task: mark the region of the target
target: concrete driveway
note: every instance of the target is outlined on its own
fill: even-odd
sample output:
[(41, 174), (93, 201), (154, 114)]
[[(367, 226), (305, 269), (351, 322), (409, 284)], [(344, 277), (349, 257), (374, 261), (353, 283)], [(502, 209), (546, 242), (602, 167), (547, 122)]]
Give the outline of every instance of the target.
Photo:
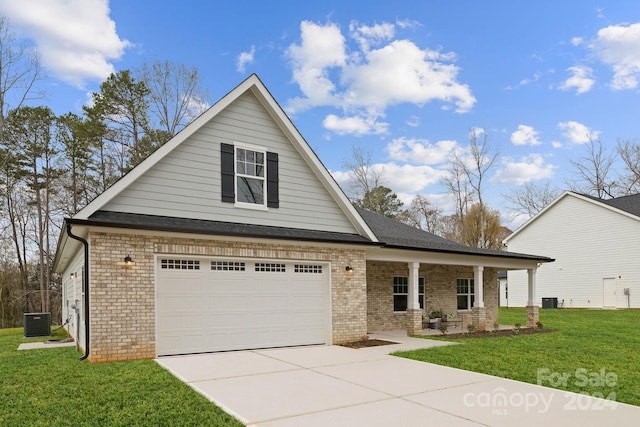
[[(396, 350), (444, 344), (434, 341), (397, 337), (404, 342), (399, 345), (354, 349), (337, 346), (318, 346), (218, 353), (158, 358), (157, 362), (230, 414), (249, 426), (420, 426), (424, 425), (469, 426), (531, 426), (548, 425), (571, 426), (636, 425), (640, 417), (640, 407), (625, 405), (543, 387), (391, 356), (385, 353)], [(383, 335), (372, 338), (390, 339)]]

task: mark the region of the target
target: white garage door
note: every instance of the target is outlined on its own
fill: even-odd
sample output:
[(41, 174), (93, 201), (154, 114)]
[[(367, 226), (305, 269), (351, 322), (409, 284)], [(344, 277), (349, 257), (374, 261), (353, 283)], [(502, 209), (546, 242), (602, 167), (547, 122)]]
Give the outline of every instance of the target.
[(157, 258), (156, 313), (157, 318), (156, 341), (158, 355), (165, 355), (316, 344), (327, 344), (330, 331), (329, 268), (327, 264), (291, 261), (272, 261), (256, 260), (184, 258), (165, 256)]

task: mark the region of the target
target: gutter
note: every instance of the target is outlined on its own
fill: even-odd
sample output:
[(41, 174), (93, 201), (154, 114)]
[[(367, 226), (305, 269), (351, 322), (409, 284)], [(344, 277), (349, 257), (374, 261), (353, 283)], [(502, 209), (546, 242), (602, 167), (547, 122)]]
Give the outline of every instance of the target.
[(85, 287), (83, 308), (85, 321), (85, 354), (78, 360), (84, 360), (88, 358), (89, 354), (90, 333), (89, 332), (90, 327), (89, 302), (89, 243), (81, 237), (74, 235), (71, 231), (71, 224), (67, 222), (66, 232), (67, 230), (67, 235), (73, 239), (80, 241), (84, 247), (84, 263), (83, 280)]

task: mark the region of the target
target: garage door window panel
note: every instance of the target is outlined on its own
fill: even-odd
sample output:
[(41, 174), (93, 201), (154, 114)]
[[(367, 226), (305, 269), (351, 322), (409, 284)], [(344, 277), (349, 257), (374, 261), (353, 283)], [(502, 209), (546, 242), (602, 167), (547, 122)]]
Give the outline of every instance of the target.
[(246, 267), (245, 262), (225, 261), (211, 261), (211, 271), (245, 271)]
[(175, 259), (161, 259), (161, 269), (170, 270), (200, 270), (200, 260)]

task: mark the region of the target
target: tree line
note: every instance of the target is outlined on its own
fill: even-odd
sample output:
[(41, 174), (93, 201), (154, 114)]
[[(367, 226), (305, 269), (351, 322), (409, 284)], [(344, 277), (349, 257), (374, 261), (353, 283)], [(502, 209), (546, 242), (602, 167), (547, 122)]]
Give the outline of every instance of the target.
[(23, 312), (52, 312), (55, 319), (60, 311), (60, 280), (51, 270), (62, 219), (73, 215), (177, 133), (208, 107), (208, 94), (203, 88), (197, 69), (165, 61), (146, 62), (139, 68), (114, 72), (102, 83), (80, 115), (70, 112), (57, 116), (44, 102), (47, 96), (36, 87), (45, 76), (38, 54), (17, 41), (5, 17), (0, 16), (0, 198), (1, 255), (0, 262), (0, 328), (21, 324)]
[[(208, 107), (209, 97), (201, 82), (197, 69), (165, 61), (155, 61), (130, 70), (122, 70), (108, 76), (79, 115), (71, 112), (57, 115), (46, 104), (46, 94), (37, 86), (46, 76), (38, 54), (17, 41), (6, 18), (0, 16), (0, 328), (21, 325), (23, 312), (50, 311), (55, 319), (60, 319), (61, 296), (60, 279), (51, 270), (62, 218), (72, 216), (181, 130)], [(490, 143), (487, 130), (472, 130), (466, 150), (454, 153), (442, 183), (455, 202), (453, 211), (446, 214), (419, 193), (406, 207), (391, 188), (384, 186), (384, 171), (371, 165), (371, 153), (355, 147), (352, 157), (342, 165), (351, 173), (353, 203), (418, 228), (470, 246), (501, 250), (503, 240), (510, 231), (501, 225), (500, 214), (486, 203), (485, 193), (486, 181), (500, 153)], [(640, 144), (636, 141), (619, 141), (615, 151), (608, 152), (599, 140), (587, 143), (584, 155), (573, 163), (575, 179), (567, 183), (567, 188), (603, 198), (640, 192)], [(559, 195), (560, 191), (545, 184), (525, 184), (504, 195), (513, 212), (530, 217), (542, 209)]]
[[(488, 132), (484, 129), (471, 130), (467, 147), (459, 152), (454, 152), (448, 166), (448, 173), (441, 183), (454, 201), (454, 210), (446, 215), (442, 209), (432, 204), (425, 195), (417, 194), (406, 207), (393, 190), (384, 185), (384, 170), (371, 164), (371, 153), (357, 147), (353, 148), (352, 158), (344, 162), (343, 167), (350, 171), (351, 177), (350, 183), (353, 203), (359, 206), (400, 221), (412, 226), (472, 247), (495, 249), (503, 249), (503, 241), (512, 231), (502, 225), (500, 212), (491, 208), (485, 201), (484, 196), (486, 180), (499, 154), (498, 150), (490, 145)], [(640, 143), (636, 140), (618, 140), (616, 146), (610, 150), (603, 146), (602, 141), (590, 139), (584, 146), (582, 154), (570, 162), (572, 169), (564, 183), (566, 189), (602, 199), (607, 199), (640, 193)], [(518, 186), (502, 195), (511, 213), (526, 219), (531, 218), (560, 196), (562, 191), (546, 182), (538, 184), (530, 182)]]

